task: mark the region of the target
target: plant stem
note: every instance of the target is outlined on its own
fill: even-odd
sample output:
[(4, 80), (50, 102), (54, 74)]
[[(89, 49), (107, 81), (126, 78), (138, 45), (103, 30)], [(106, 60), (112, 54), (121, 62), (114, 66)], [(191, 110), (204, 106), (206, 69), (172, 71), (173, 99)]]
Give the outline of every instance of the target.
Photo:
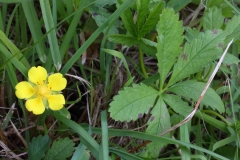
[(144, 78), (149, 78), (145, 68), (144, 62), (143, 51), (142, 53), (141, 49), (139, 49), (139, 60), (141, 69), (144, 75)]
[(204, 110), (201, 112), (208, 113), (212, 114), (218, 117), (229, 126), (231, 125), (223, 116), (211, 110)]

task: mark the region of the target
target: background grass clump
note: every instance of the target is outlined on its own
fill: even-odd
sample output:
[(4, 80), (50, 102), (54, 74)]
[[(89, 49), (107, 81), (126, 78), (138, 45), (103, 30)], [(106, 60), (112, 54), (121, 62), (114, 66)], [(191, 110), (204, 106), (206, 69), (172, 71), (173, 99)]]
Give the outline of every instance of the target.
[[(106, 160), (111, 159), (204, 159), (239, 159), (240, 116), (239, 111), (239, 62), (240, 32), (239, 1), (217, 0), (202, 1), (198, 0), (67, 0), (0, 0), (0, 113), (1, 117), (0, 134), (0, 159), (58, 160), (65, 159), (79, 160), (92, 159)], [(47, 110), (42, 114), (37, 116), (26, 110), (25, 101), (15, 98), (15, 87), (18, 82), (28, 81), (28, 70), (34, 66), (43, 66), (49, 74), (60, 72), (67, 80), (67, 86), (62, 92), (66, 100), (64, 107), (58, 111)], [(198, 105), (199, 98), (226, 48), (227, 53), (215, 77)]]

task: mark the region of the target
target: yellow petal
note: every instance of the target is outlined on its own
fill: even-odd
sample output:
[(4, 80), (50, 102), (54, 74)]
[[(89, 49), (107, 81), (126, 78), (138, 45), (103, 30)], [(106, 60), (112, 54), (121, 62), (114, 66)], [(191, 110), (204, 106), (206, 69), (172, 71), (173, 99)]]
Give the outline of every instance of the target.
[(59, 95), (48, 95), (47, 99), (48, 97), (48, 100), (49, 108), (53, 110), (60, 110), (63, 106), (65, 103), (65, 99), (63, 95), (61, 94), (57, 94)]
[(61, 73), (57, 73), (50, 75), (48, 78), (48, 86), (50, 90), (56, 91), (60, 91), (64, 89), (66, 87), (67, 81), (63, 76)]
[(27, 82), (25, 81), (21, 81), (23, 82), (19, 82), (15, 87), (16, 91), (15, 93), (16, 95), (19, 99), (30, 98), (35, 93), (35, 89)]
[(42, 85), (46, 79), (47, 77), (47, 73), (46, 69), (40, 66), (36, 67), (32, 67), (28, 72), (28, 76), (30, 81), (35, 84)]
[(42, 114), (45, 110), (45, 108), (41, 98), (32, 98), (34, 99), (30, 99), (26, 101), (26, 106), (27, 110), (31, 112), (31, 111), (36, 115)]

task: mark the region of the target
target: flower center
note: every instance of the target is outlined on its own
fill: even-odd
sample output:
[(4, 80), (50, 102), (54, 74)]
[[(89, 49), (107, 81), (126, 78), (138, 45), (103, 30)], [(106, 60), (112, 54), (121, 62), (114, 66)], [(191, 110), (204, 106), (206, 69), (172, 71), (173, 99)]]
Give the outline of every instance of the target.
[(45, 98), (47, 94), (48, 95), (50, 91), (48, 87), (45, 85), (39, 85), (37, 88), (37, 95), (43, 98), (44, 96)]

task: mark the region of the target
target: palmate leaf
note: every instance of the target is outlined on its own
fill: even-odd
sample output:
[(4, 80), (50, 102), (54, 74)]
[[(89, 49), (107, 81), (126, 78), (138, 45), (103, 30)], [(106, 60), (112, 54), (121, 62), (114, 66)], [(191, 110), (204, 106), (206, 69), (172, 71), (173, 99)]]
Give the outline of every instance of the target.
[(169, 81), (168, 86), (169, 86), (184, 78), (188, 77), (190, 75), (199, 71), (204, 67), (214, 60), (217, 59), (222, 52), (222, 48), (223, 42), (225, 38), (225, 34), (224, 33), (223, 35), (221, 30), (211, 30), (213, 31), (208, 31), (204, 33), (200, 34), (198, 38), (194, 39), (189, 43), (185, 43), (183, 53), (178, 57), (178, 61), (177, 62), (174, 66), (172, 75), (170, 80)]
[[(193, 80), (189, 80), (189, 81), (180, 82), (174, 85), (170, 88), (169, 87), (167, 91), (169, 91), (181, 96), (193, 99), (196, 102), (199, 98), (206, 84), (201, 82), (197, 82)], [(214, 109), (218, 110), (219, 113), (223, 113), (225, 109), (222, 101), (218, 94), (211, 88), (208, 88), (201, 102), (201, 103)]]
[(112, 41), (116, 43), (120, 43), (124, 45), (129, 46), (129, 47), (134, 45), (138, 43), (138, 40), (135, 38), (131, 36), (126, 35), (114, 34), (109, 36), (109, 40)]
[(110, 103), (110, 110), (109, 108), (110, 116), (115, 120), (124, 121), (128, 121), (135, 120), (142, 117), (144, 113), (147, 113), (149, 109), (153, 106), (155, 100), (158, 94), (158, 91), (154, 89), (143, 84), (139, 85), (136, 84), (132, 86), (134, 87), (125, 87), (124, 90), (119, 91), (119, 94), (115, 96), (113, 102)]
[(144, 22), (145, 23), (149, 10), (149, 6), (148, 8), (150, 0), (137, 0), (137, 23), (136, 27), (137, 25), (137, 31), (139, 35), (139, 32), (143, 26)]
[(220, 29), (223, 24), (224, 20), (224, 16), (222, 16), (222, 10), (218, 8), (215, 5), (214, 7), (209, 9), (206, 13), (203, 18), (203, 26), (205, 32), (207, 30)]
[(173, 9), (168, 8), (162, 12), (159, 23), (157, 27), (158, 36), (157, 39), (158, 40), (157, 47), (157, 54), (156, 54), (158, 61), (158, 70), (160, 74), (160, 83), (162, 89), (162, 87), (165, 79), (176, 60), (176, 57), (180, 54), (181, 50), (180, 46), (183, 41), (183, 35), (182, 37), (183, 31), (182, 22), (179, 21), (179, 16), (175, 13)]
[(158, 2), (150, 12), (146, 20), (138, 34), (138, 37), (142, 37), (148, 33), (152, 30), (156, 28), (156, 25), (159, 20), (160, 17), (159, 16), (162, 12), (163, 9), (165, 5), (165, 2), (159, 2), (159, 4)]
[(56, 142), (55, 140), (52, 146), (48, 151), (44, 159), (45, 160), (65, 160), (72, 155), (72, 153), (74, 150), (74, 144), (72, 140), (70, 140), (67, 136), (66, 138), (57, 140)]
[(130, 9), (131, 8), (129, 8), (125, 10), (121, 16), (123, 24), (124, 24), (124, 26), (129, 33), (134, 37), (137, 37), (137, 35), (134, 22), (132, 13)]
[[(147, 123), (148, 125), (147, 130), (146, 128), (146, 133), (157, 135), (163, 132), (171, 127), (170, 120), (170, 116), (167, 108), (166, 105), (161, 97), (160, 97), (151, 112), (151, 116)], [(165, 143), (159, 142), (151, 142), (151, 143), (147, 145), (147, 148), (149, 156), (156, 158), (159, 154), (159, 150), (163, 147), (164, 147)], [(169, 134), (167, 134), (166, 137), (169, 137)]]

